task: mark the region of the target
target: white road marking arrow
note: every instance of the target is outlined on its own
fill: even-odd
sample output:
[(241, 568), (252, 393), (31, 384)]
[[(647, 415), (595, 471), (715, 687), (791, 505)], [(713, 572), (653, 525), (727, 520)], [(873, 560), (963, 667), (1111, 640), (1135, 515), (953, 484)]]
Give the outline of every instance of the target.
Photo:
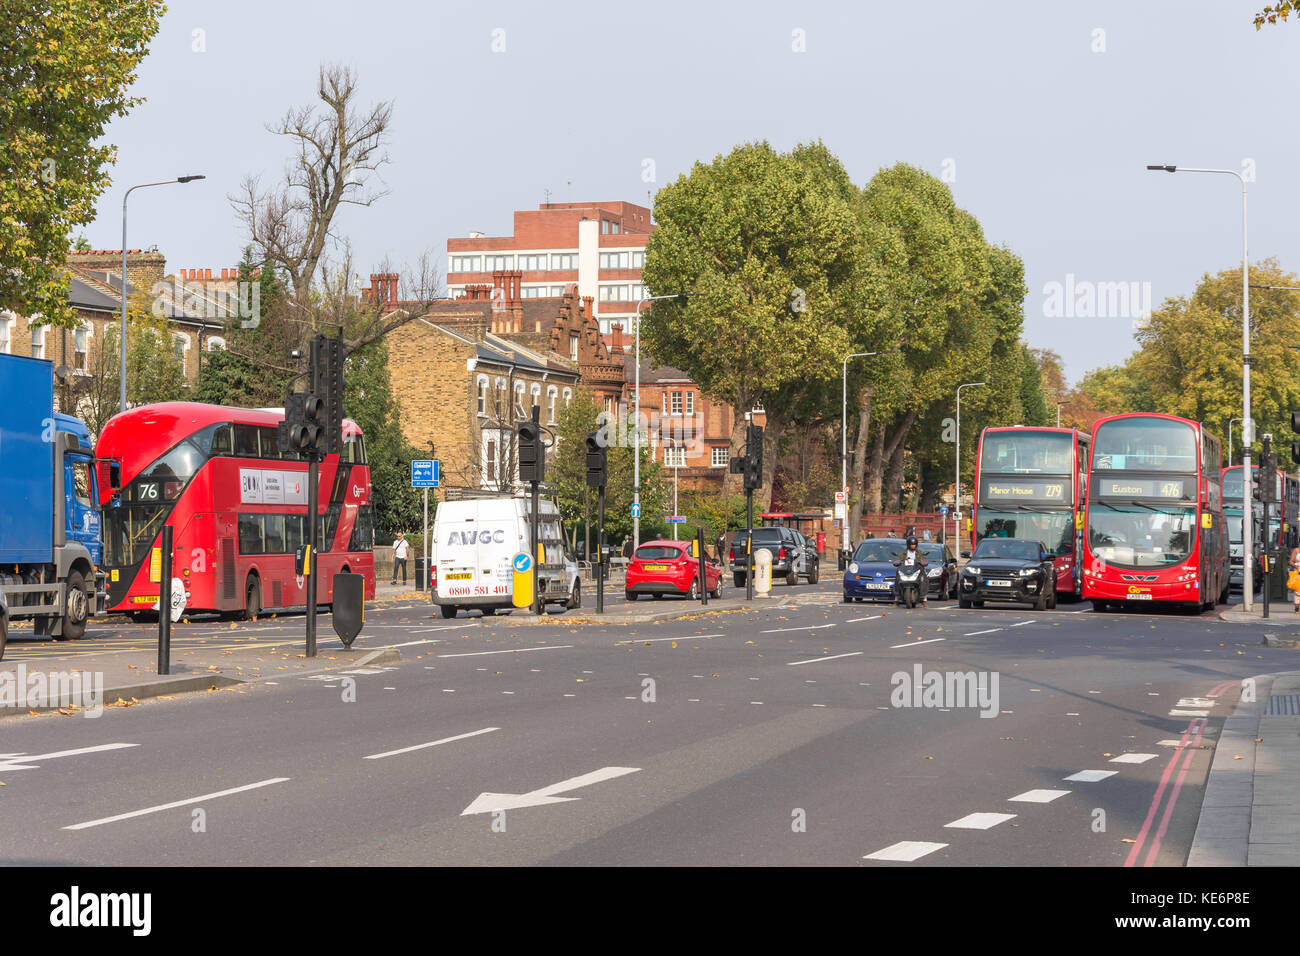
[(132, 743), (114, 743), (35, 755), (5, 755), (6, 759), (0, 761), (0, 771), (31, 769), (36, 769), (35, 764), (39, 761), (91, 753), (136, 747), (140, 745)]
[(620, 767), (607, 767), (524, 794), (481, 793), (460, 815), (488, 813), (498, 810), (507, 810), (576, 800), (581, 798), (561, 797), (556, 795), (600, 782), (640, 771), (640, 768)]

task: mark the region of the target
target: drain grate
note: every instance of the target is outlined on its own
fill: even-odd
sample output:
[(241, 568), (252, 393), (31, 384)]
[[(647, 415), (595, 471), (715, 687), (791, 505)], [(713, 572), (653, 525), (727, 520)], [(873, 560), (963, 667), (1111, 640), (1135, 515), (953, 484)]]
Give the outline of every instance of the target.
[(1270, 696), (1266, 706), (1265, 715), (1300, 715), (1300, 694)]

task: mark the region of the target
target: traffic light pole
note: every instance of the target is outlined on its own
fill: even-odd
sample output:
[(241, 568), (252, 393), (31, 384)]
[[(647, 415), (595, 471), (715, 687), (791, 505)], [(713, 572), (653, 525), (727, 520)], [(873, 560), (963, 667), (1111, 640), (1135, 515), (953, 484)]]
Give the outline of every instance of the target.
[(307, 512), (309, 524), (308, 537), (308, 559), (304, 566), (306, 597), (306, 657), (311, 658), (317, 656), (316, 639), (317, 609), (317, 556), (319, 519), (317, 514), (318, 508), (318, 462), (314, 452), (309, 459), (308, 476), (308, 503)]
[(603, 613), (604, 607), (605, 547), (605, 487), (602, 483), (598, 489), (598, 534), (596, 564), (597, 574), (597, 589), (596, 610), (598, 614)]
[(746, 488), (747, 510), (746, 559), (746, 601), (752, 601), (754, 596), (752, 536), (753, 526), (753, 488)]

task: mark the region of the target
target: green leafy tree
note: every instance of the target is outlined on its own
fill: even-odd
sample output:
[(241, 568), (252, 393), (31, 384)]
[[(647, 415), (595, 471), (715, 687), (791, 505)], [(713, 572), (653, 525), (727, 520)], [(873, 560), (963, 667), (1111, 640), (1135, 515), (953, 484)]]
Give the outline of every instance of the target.
[(53, 0), (35, 5), (28, 0), (0, 0), (0, 170), (0, 308), (31, 316), (38, 313), (55, 326), (75, 328), (80, 320), (69, 304), (69, 275), (62, 267), (72, 229), (95, 220), (97, 199), (111, 182), (106, 167), (115, 160), (116, 147), (102, 140), (112, 118), (125, 115), (143, 99), (126, 95), (166, 7), (158, 0), (122, 0), (109, 6), (89, 0)]
[[(694, 298), (660, 302), (646, 315), (643, 335), (653, 355), (670, 356), (673, 364), (686, 370), (705, 392), (744, 410), (760, 403), (767, 410), (761, 507), (767, 507), (781, 437), (802, 397), (836, 375), (849, 341), (844, 315), (857, 288), (860, 236), (854, 188), (839, 163), (820, 142), (780, 154), (765, 142), (745, 144), (708, 164), (697, 163), (690, 172), (660, 191), (654, 203), (657, 228), (648, 241), (644, 277), (655, 293), (692, 292)], [(732, 448), (743, 445), (745, 421), (738, 415)], [(737, 476), (727, 476), (728, 491), (738, 490)]]
[[(429, 450), (412, 447), (403, 437), (392, 393), (386, 344), (381, 340), (348, 355), (345, 361), (345, 414), (361, 427), (366, 442), (377, 528), (386, 532), (422, 530), (423, 494), (410, 486), (410, 462), (428, 457)], [(430, 497), (430, 523), (436, 510), (436, 500)]]

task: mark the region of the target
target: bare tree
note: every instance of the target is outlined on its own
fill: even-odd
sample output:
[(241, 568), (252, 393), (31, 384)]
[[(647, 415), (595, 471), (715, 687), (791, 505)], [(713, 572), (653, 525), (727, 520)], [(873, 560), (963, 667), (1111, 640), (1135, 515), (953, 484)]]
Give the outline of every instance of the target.
[(320, 68), (317, 95), (319, 103), (289, 110), (278, 125), (268, 126), (268, 131), (291, 138), (297, 151), (280, 187), (262, 192), (258, 176), (245, 177), (239, 193), (228, 198), (262, 255), (289, 278), (297, 304), (306, 308), (314, 279), (332, 241), (337, 241), (333, 221), (342, 204), (369, 206), (387, 192), (369, 189), (370, 175), (389, 161), (384, 148), (392, 116), (392, 101), (381, 101), (367, 112), (356, 109), (355, 99), (357, 78), (352, 68), (331, 63)]

